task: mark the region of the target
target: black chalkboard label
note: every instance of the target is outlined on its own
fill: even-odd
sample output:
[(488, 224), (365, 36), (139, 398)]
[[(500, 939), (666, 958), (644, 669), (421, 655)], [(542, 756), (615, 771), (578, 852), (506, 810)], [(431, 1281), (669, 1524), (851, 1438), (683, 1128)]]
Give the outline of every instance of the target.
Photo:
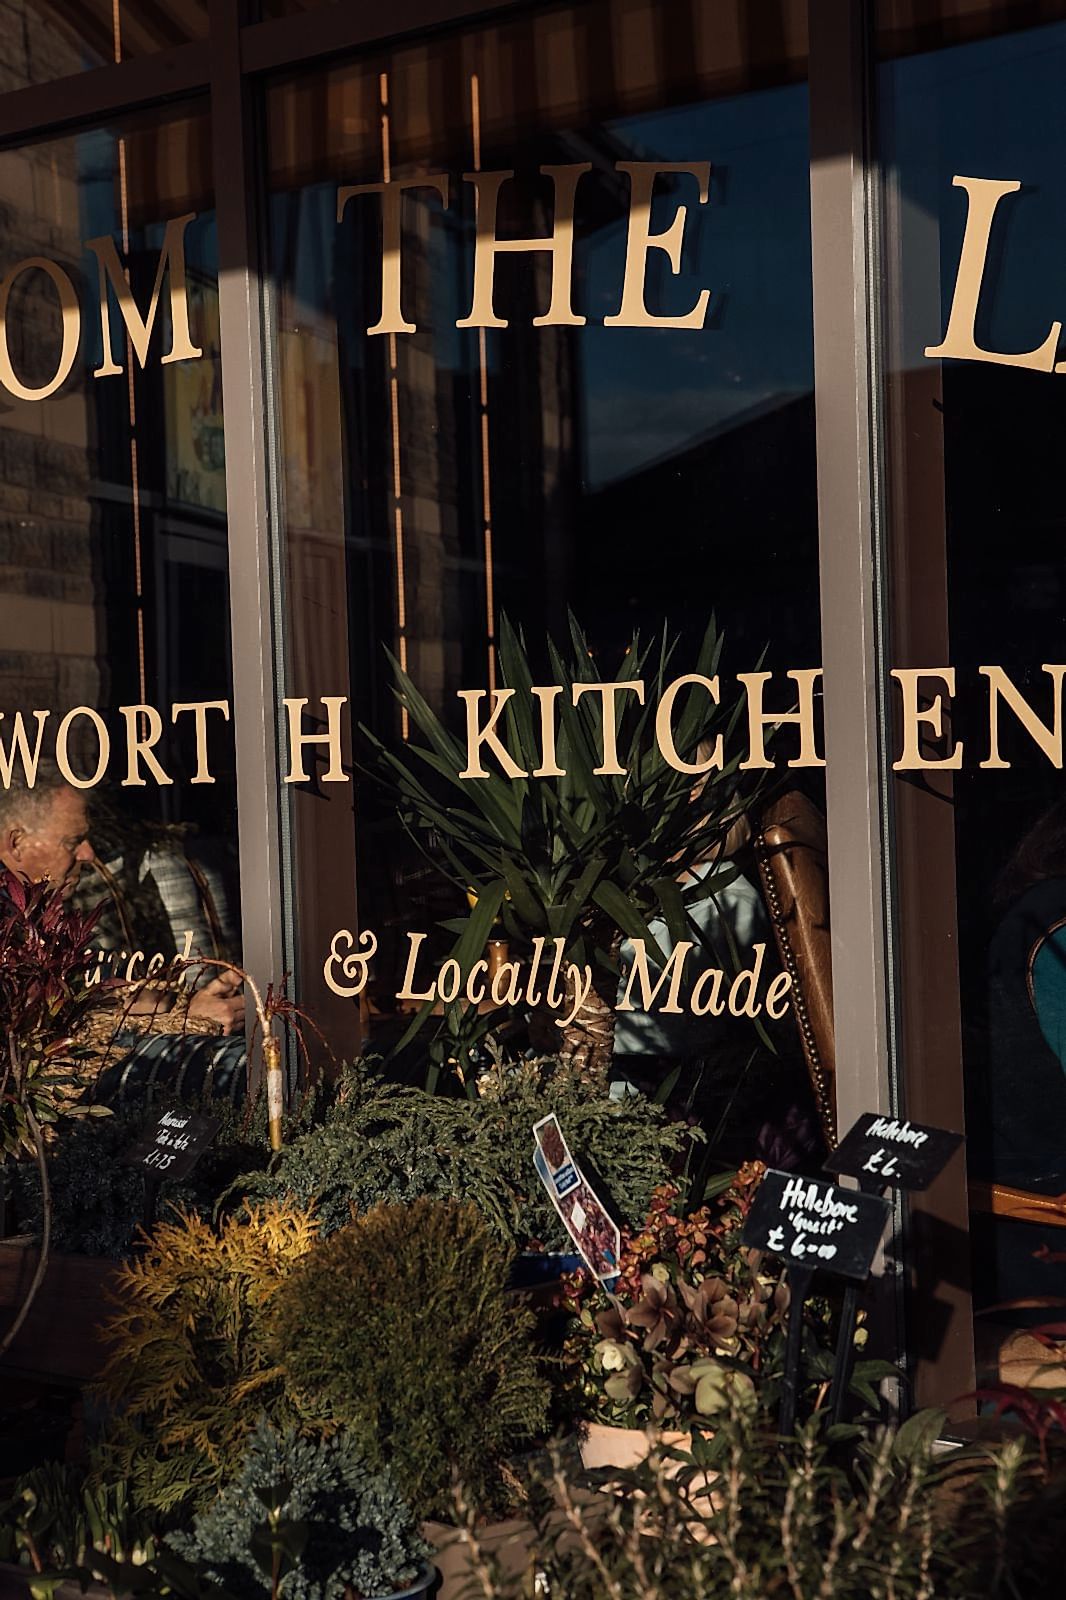
[(797, 1175), (771, 1170), (765, 1174), (743, 1228), (742, 1243), (781, 1257), (793, 1266), (820, 1269), (850, 1279), (865, 1281), (890, 1214), (888, 1200)]
[(148, 1123), (135, 1143), (126, 1150), (125, 1159), (129, 1164), (142, 1168), (146, 1174), (163, 1179), (185, 1179), (218, 1132), (219, 1123), (216, 1117), (176, 1109), (165, 1111)]
[(908, 1190), (924, 1190), (931, 1184), (963, 1141), (961, 1134), (875, 1113), (867, 1113), (860, 1117), (824, 1164), (824, 1170), (841, 1175), (853, 1176), (872, 1186), (881, 1185)]

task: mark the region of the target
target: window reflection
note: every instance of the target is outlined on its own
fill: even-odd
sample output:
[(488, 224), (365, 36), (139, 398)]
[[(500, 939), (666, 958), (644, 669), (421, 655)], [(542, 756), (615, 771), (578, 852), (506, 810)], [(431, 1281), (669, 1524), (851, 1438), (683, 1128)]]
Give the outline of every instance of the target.
[[(1040, 1249), (1062, 1250), (1066, 1232), (1040, 1222), (1040, 1200), (1066, 1191), (1066, 1053), (1061, 1048), (1063, 860), (1060, 838), (1062, 781), (1012, 715), (1004, 717), (1000, 737), (1005, 767), (980, 769), (989, 752), (988, 691), (977, 672), (982, 663), (998, 663), (1045, 722), (1051, 722), (1051, 692), (1042, 664), (1060, 662), (1066, 613), (1066, 565), (1056, 443), (1066, 419), (1066, 389), (1059, 376), (970, 361), (929, 361), (923, 351), (941, 339), (954, 291), (967, 202), (956, 176), (1020, 180), (1021, 192), (995, 222), (976, 332), (984, 350), (1032, 350), (1061, 315), (1066, 192), (1059, 156), (1066, 134), (1059, 83), (1066, 64), (1066, 22), (1011, 30), (1009, 12), (986, 15), (983, 7), (933, 8), (923, 29), (903, 4), (882, 7), (882, 44), (891, 55), (880, 71), (882, 149), (886, 170), (891, 495), (897, 599), (893, 660), (903, 666), (952, 663), (959, 674), (950, 730), (969, 750), (963, 771), (926, 773), (897, 793), (906, 1044), (910, 1077), (908, 1111), (931, 1122), (966, 1119), (971, 1186), (972, 1265), (981, 1376), (995, 1376), (1026, 1322), (1055, 1319), (1037, 1303), (1060, 1288)], [(955, 1250), (951, 1281), (965, 1277), (964, 1254)], [(1053, 1202), (1044, 1222), (1066, 1221)]]
[(115, 64), (179, 46), (208, 36), (208, 0), (168, 0), (164, 6), (149, 0), (0, 0), (0, 34), (4, 41), (3, 59), (0, 63), (0, 92), (57, 79), (92, 68)]
[[(761, 59), (713, 8), (615, 3), (550, 8), (276, 85), (269, 94), (270, 230), (285, 536), (286, 692), (319, 706), (322, 693), (350, 694), (353, 721), (402, 746), (415, 732), (394, 694), (390, 652), (448, 728), (461, 725), (459, 690), (497, 686), (503, 619), (522, 633), (539, 682), (552, 682), (546, 641), (567, 642), (572, 611), (605, 671), (615, 669), (633, 635), (665, 628), (692, 651), (716, 611), (737, 671), (757, 665), (819, 665), (804, 8), (783, 6), (775, 52)], [(357, 774), (354, 802), (319, 775), (293, 795), (303, 999), (314, 1010), (332, 1014), (339, 1038), (389, 1043), (407, 935), (457, 915), (454, 888), (416, 851), (376, 789)], [(657, 236), (681, 218), (677, 260), (649, 250), (644, 290), (648, 319), (686, 316), (710, 292), (705, 326), (618, 326), (633, 220), (631, 164), (659, 165), (647, 227)], [(560, 214), (562, 185), (575, 170), (571, 298), (548, 323), (561, 262), (547, 250), (497, 253), (491, 315), (474, 316), (477, 207), (498, 200), (496, 238), (510, 242), (550, 236)], [(332, 932), (355, 918), (382, 940), (375, 980), (362, 1014), (324, 993), (320, 966)], [(384, 318), (382, 197), (360, 192), (338, 206), (338, 190), (410, 182), (403, 198), (399, 308), (411, 331), (367, 332)], [(766, 928), (749, 856), (747, 889)]]
[[(8, 287), (3, 325), (10, 368), (0, 394), (0, 741), (17, 788), (22, 772), (13, 725), (20, 713), (33, 735), (35, 712), (48, 713), (41, 749), (47, 761), (55, 756), (57, 723), (76, 707), (86, 708), (71, 725), (70, 767), (85, 780), (96, 771), (102, 728), (112, 753), (103, 781), (86, 790), (95, 863), (81, 889), (88, 902), (108, 901), (96, 942), (108, 951), (239, 955), (233, 732), (219, 722), (210, 729), (211, 784), (197, 784), (198, 758), (192, 717), (171, 718), (172, 705), (231, 698), (227, 547), (216, 252), (207, 115), (189, 107), (0, 153), (0, 197), (5, 217), (0, 273)], [(167, 782), (127, 783), (124, 707), (156, 707), (167, 726), (158, 753)], [(143, 365), (120, 311), (115, 283), (108, 286), (109, 359), (105, 359), (100, 308), (101, 259), (114, 257), (116, 282), (129, 289), (144, 337)], [(186, 319), (196, 358), (166, 361)], [(150, 308), (162, 258), (166, 260), (154, 320)], [(184, 286), (183, 314), (172, 313), (175, 284)], [(135, 712), (134, 727), (144, 732), (148, 713)], [(62, 352), (73, 328), (69, 371)]]

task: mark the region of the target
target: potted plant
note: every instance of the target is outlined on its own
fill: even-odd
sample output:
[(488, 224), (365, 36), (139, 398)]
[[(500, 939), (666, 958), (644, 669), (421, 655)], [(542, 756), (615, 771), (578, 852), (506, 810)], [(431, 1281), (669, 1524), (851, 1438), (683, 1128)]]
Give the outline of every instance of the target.
[(312, 1127), (291, 1139), (266, 1168), (245, 1173), (232, 1185), (229, 1198), (254, 1203), (291, 1196), (314, 1209), (323, 1233), (331, 1233), (380, 1200), (399, 1205), (420, 1198), (472, 1202), (509, 1257), (536, 1245), (545, 1251), (565, 1250), (569, 1244), (555, 1209), (536, 1176), (532, 1161), (532, 1125), (554, 1111), (572, 1148), (588, 1161), (621, 1217), (635, 1221), (646, 1213), (655, 1189), (682, 1160), (692, 1130), (667, 1120), (661, 1108), (635, 1092), (619, 1100), (555, 1057), (496, 1067), (479, 1078), (474, 1098), (434, 1095), (384, 1079), (372, 1064), (357, 1063), (344, 1070), (324, 1101)]
[(685, 1218), (674, 1211), (679, 1192), (669, 1184), (657, 1190), (643, 1228), (623, 1238), (620, 1276), (609, 1298), (584, 1269), (565, 1282), (564, 1302), (573, 1320), (565, 1342), (569, 1404), (582, 1428), (582, 1454), (587, 1466), (626, 1466), (646, 1456), (653, 1443), (683, 1444), (694, 1426), (710, 1427), (725, 1411), (755, 1406), (758, 1392), (766, 1405), (775, 1397), (789, 1295), (779, 1272), (768, 1269), (759, 1253), (742, 1248), (739, 1233), (764, 1169), (758, 1162), (742, 1167), (722, 1194)]
[(291, 1202), (278, 1201), (223, 1220), (218, 1226), (190, 1212), (158, 1223), (141, 1254), (118, 1267), (112, 1313), (103, 1330), (109, 1353), (97, 1396), (109, 1407), (93, 1458), (100, 1478), (127, 1481), (137, 1505), (145, 1512), (165, 1517), (199, 1513), (239, 1471), (251, 1435), (262, 1412), (280, 1424), (292, 1419), (282, 1372), (270, 1347), (266, 1319), (272, 1299), (319, 1237), (315, 1215)]
[[(589, 1505), (585, 1481), (557, 1448), (531, 1497), (532, 1560), (548, 1593), (570, 1599), (663, 1600), (767, 1600), (768, 1596), (828, 1600), (1015, 1600), (1017, 1596), (1050, 1597), (1061, 1594), (1066, 1481), (1062, 1456), (1047, 1458), (1023, 1439), (991, 1439), (977, 1447), (944, 1446), (942, 1412), (917, 1412), (899, 1427), (850, 1428), (845, 1449), (826, 1412), (814, 1416), (797, 1437), (783, 1440), (748, 1412), (724, 1416), (711, 1446), (719, 1472), (712, 1494), (703, 1494), (692, 1470), (676, 1472), (665, 1454), (615, 1478), (616, 1490), (599, 1515)], [(529, 1593), (525, 1573), (510, 1575), (470, 1522), (464, 1529), (472, 1577), (464, 1600), (524, 1600)]]
[(278, 1429), (263, 1419), (252, 1434), (239, 1472), (195, 1521), (190, 1531), (171, 1534), (166, 1542), (207, 1581), (222, 1584), (236, 1600), (266, 1600), (280, 1591), (285, 1600), (410, 1600), (427, 1594), (437, 1579), (428, 1544), (388, 1469), (370, 1467), (353, 1437), (343, 1429), (327, 1437), (305, 1436), (293, 1427)]
[[(50, 1274), (52, 1206), (45, 1141), (58, 1124), (72, 1118), (108, 1115), (105, 1108), (82, 1103), (82, 1055), (75, 1037), (89, 1003), (84, 986), (85, 952), (95, 919), (73, 909), (60, 890), (46, 881), (30, 884), (5, 868), (0, 873), (0, 1178), (9, 1162), (28, 1161), (36, 1164), (42, 1224), (39, 1239), (9, 1240), (0, 1249), (0, 1307), (12, 1314), (0, 1326), (0, 1358), (13, 1347), (47, 1281), (54, 1304), (32, 1326), (35, 1341), (47, 1336), (51, 1345), (66, 1323), (63, 1301), (78, 1298), (63, 1270)], [(92, 1282), (79, 1285), (92, 1298)], [(25, 1356), (29, 1329), (19, 1348)]]
[(352, 1600), (413, 1600), (428, 1593), (437, 1581), (428, 1544), (387, 1471), (372, 1471), (343, 1430), (327, 1438), (306, 1435), (291, 1426), (278, 1428), (262, 1417), (248, 1440), (240, 1468), (193, 1518), (147, 1518), (133, 1507), (127, 1482), (96, 1483), (78, 1466), (52, 1464), (25, 1474), (0, 1512), (0, 1575), (52, 1589), (59, 1580), (104, 1586), (114, 1595), (167, 1593), (196, 1600)]
[(289, 1399), (307, 1425), (327, 1430), (345, 1428), (373, 1470), (387, 1466), (401, 1491), (423, 1519), (448, 1513), (454, 1474), (459, 1475), (486, 1514), (508, 1510), (515, 1480), (507, 1459), (543, 1436), (547, 1424), (548, 1386), (540, 1374), (533, 1339), (534, 1316), (505, 1292), (509, 1252), (493, 1237), (474, 1206), (419, 1199), (408, 1205), (379, 1205), (318, 1243), (282, 1286), (269, 1307), (273, 1349)]
[[(410, 741), (397, 751), (363, 728), (376, 754), (373, 770), (391, 792), (405, 826), (428, 858), (455, 886), (459, 903), (472, 902), (469, 913), (448, 926), (458, 934), (463, 960), (474, 960), (499, 922), (515, 950), (529, 950), (533, 938), (563, 939), (567, 960), (592, 969), (593, 989), (562, 1035), (562, 1053), (580, 1059), (592, 1074), (605, 1075), (613, 1050), (619, 950), (623, 937), (642, 939), (650, 956), (662, 955), (648, 923), (661, 917), (674, 941), (694, 938), (690, 912), (738, 876), (731, 863), (694, 873), (722, 855), (728, 834), (749, 807), (765, 775), (739, 770), (743, 750), (732, 747), (743, 698), (718, 703), (693, 684), (679, 696), (672, 737), (688, 773), (669, 765), (655, 736), (656, 707), (671, 679), (679, 676), (679, 643), (666, 635), (648, 645), (633, 636), (612, 681), (644, 681), (643, 702), (627, 693), (617, 707), (618, 775), (596, 771), (603, 766), (603, 728), (595, 694), (574, 695), (575, 688), (609, 679), (574, 618), (566, 655), (549, 639), (545, 648), (553, 685), (559, 686), (555, 772), (531, 776), (544, 762), (540, 724), (531, 690), (537, 678), (523, 642), (504, 619), (500, 628), (499, 661), (504, 700), (498, 729), (522, 777), (491, 771), (475, 780), (465, 779), (466, 745), (445, 726), (411, 679), (394, 661), (398, 699), (424, 742)], [(705, 680), (716, 677), (722, 644), (712, 619), (689, 670)], [(690, 768), (722, 735), (723, 762), (694, 780)]]

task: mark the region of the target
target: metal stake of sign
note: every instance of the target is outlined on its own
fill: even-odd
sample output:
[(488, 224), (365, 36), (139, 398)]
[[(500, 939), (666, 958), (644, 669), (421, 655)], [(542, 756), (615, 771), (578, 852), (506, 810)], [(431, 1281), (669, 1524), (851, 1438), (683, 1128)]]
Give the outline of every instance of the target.
[(781, 1435), (795, 1432), (803, 1327), (803, 1309), (816, 1270), (864, 1284), (889, 1217), (889, 1203), (878, 1196), (781, 1171), (766, 1171), (744, 1223), (741, 1239), (746, 1246), (781, 1257), (787, 1263), (790, 1296), (780, 1417)]
[[(856, 1331), (859, 1296), (862, 1285), (849, 1283), (844, 1293), (834, 1361), (834, 1369), (828, 1401), (832, 1424), (842, 1421), (854, 1361), (854, 1335)], [(877, 1183), (868, 1178), (859, 1178), (858, 1183), (860, 1192), (879, 1196), (885, 1192), (885, 1185)]]
[(787, 1272), (790, 1294), (783, 1383), (779, 1419), (779, 1431), (782, 1436), (789, 1436), (795, 1431), (798, 1397), (799, 1371), (802, 1348), (803, 1314), (806, 1299), (809, 1295), (814, 1276), (814, 1268), (792, 1265)]

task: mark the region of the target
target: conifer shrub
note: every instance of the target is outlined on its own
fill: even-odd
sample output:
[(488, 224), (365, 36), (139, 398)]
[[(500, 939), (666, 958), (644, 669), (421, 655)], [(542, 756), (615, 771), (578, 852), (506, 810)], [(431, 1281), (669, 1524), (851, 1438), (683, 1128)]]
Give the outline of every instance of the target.
[(635, 1092), (617, 1100), (564, 1064), (547, 1058), (485, 1074), (476, 1099), (454, 1099), (389, 1082), (360, 1062), (345, 1070), (316, 1127), (284, 1146), (265, 1171), (246, 1172), (231, 1191), (258, 1200), (290, 1196), (316, 1209), (324, 1233), (332, 1232), (379, 1201), (399, 1204), (423, 1197), (474, 1203), (498, 1238), (516, 1251), (535, 1241), (550, 1249), (571, 1249), (559, 1218), (537, 1177), (532, 1160), (532, 1125), (554, 1111), (573, 1152), (596, 1175), (598, 1186), (621, 1220), (636, 1225), (647, 1213), (655, 1188), (668, 1180), (692, 1132), (666, 1120), (663, 1110)]
[(510, 1259), (473, 1207), (421, 1198), (409, 1206), (381, 1204), (322, 1242), (290, 1273), (273, 1298), (270, 1312), (275, 1352), (294, 1403), (310, 1425), (346, 1428), (372, 1468), (387, 1466), (420, 1517), (446, 1510), (454, 1474), (458, 1474), (483, 1509), (496, 1510), (505, 1502), (505, 1458), (537, 1438), (547, 1424), (548, 1386), (538, 1372), (531, 1313), (504, 1290)]
[(156, 1226), (144, 1254), (119, 1268), (114, 1313), (102, 1331), (112, 1349), (99, 1386), (111, 1410), (98, 1454), (99, 1472), (128, 1480), (138, 1507), (170, 1515), (200, 1508), (237, 1472), (260, 1411), (281, 1422), (289, 1414), (282, 1371), (271, 1352), (264, 1321), (273, 1298), (319, 1236), (314, 1215), (291, 1203), (268, 1204), (216, 1226), (190, 1212)]
[(284, 1600), (359, 1600), (392, 1595), (413, 1583), (429, 1552), (412, 1513), (388, 1472), (370, 1470), (362, 1453), (344, 1430), (328, 1438), (307, 1438), (291, 1428), (278, 1430), (262, 1418), (250, 1439), (240, 1472), (196, 1519), (191, 1532), (171, 1534), (168, 1544), (212, 1583), (220, 1584), (234, 1600), (268, 1600), (272, 1593), (272, 1564), (263, 1558), (265, 1524), (279, 1535), (278, 1544), (289, 1544), (291, 1565), (280, 1582)]

